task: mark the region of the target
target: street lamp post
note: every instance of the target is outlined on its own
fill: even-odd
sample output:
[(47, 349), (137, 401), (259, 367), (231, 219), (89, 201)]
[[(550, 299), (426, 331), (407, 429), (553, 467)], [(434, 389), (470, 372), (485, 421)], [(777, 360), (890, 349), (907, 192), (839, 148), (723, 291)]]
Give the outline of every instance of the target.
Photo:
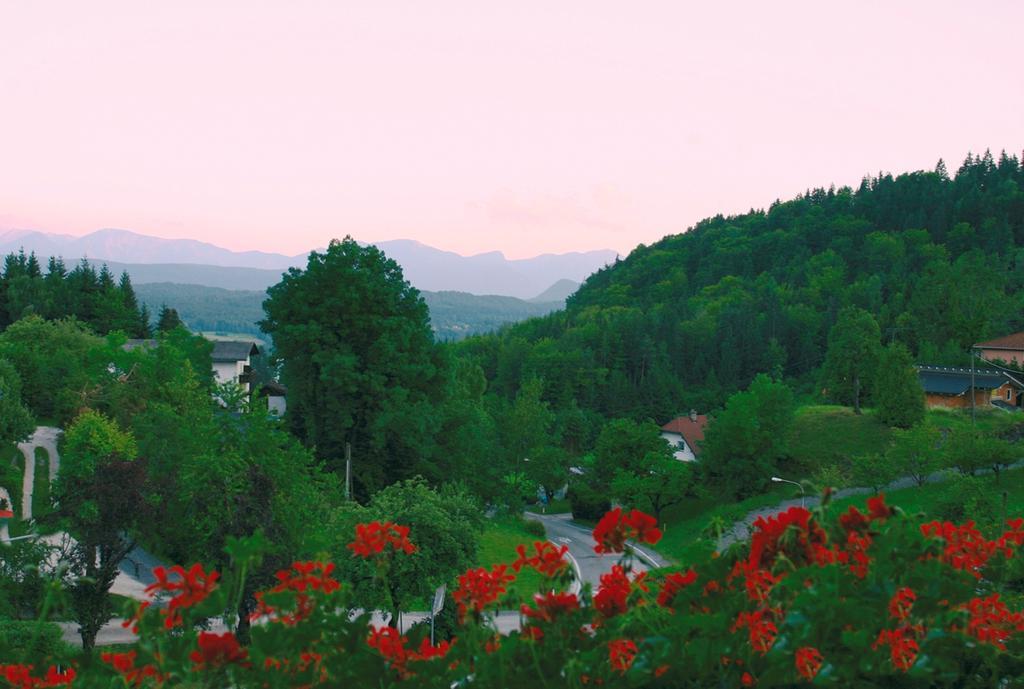
[(776, 476), (772, 476), (770, 480), (773, 482), (783, 482), (798, 486), (801, 490), (801, 508), (804, 508), (805, 504), (805, 490), (803, 484)]

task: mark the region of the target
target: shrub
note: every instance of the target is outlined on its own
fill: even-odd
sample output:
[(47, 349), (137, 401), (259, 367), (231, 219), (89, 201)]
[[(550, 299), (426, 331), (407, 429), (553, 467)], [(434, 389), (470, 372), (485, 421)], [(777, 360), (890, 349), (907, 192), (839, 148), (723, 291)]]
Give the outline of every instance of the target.
[(70, 649), (63, 641), (61, 627), (51, 622), (46, 622), (6, 619), (0, 619), (0, 659), (13, 659), (23, 657), (37, 659), (41, 663), (68, 653)]
[(595, 521), (601, 518), (611, 507), (610, 500), (604, 495), (593, 489), (585, 481), (578, 481), (571, 484), (568, 494), (571, 510), (574, 519), (578, 519)]
[(546, 530), (542, 522), (532, 519), (526, 519), (523, 523), (525, 531), (536, 538), (542, 539), (546, 537)]

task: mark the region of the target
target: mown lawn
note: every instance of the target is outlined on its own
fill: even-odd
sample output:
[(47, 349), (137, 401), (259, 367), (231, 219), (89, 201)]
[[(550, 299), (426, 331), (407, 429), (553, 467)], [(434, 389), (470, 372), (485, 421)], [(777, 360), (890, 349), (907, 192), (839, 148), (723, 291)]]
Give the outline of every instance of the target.
[[(502, 563), (511, 564), (517, 557), (515, 546), (519, 544), (531, 545), (538, 538), (527, 531), (520, 520), (508, 517), (501, 517), (488, 520), (480, 541), (478, 553), (478, 566), (489, 568), (496, 564)], [(524, 568), (519, 574), (516, 580), (509, 588), (508, 598), (528, 598), (537, 591), (543, 582), (543, 577), (532, 569)]]
[[(892, 491), (885, 493), (887, 503), (901, 508), (909, 514), (923, 513), (932, 517), (938, 517), (934, 512), (935, 506), (955, 489), (955, 477), (951, 474), (950, 478), (940, 483), (932, 483), (919, 487), (915, 486)], [(1006, 497), (1006, 514), (1008, 518), (1024, 515), (1024, 469), (1020, 468), (1002, 472), (998, 479), (992, 475), (984, 475), (977, 478), (985, 490), (990, 492), (998, 510), (1002, 512), (1003, 496), (1004, 492)], [(858, 495), (835, 500), (833, 507), (844, 512), (851, 504), (863, 508), (869, 495)]]
[(13, 443), (7, 446), (0, 447), (0, 485), (7, 489), (12, 504), (10, 508), (20, 519), (21, 511), (22, 481), (24, 466), (24, 457)]
[(50, 496), (49, 453), (43, 447), (36, 447), (34, 453), (34, 463), (32, 511), (33, 517), (37, 519), (50, 512), (51, 507)]
[(818, 467), (844, 463), (850, 459), (860, 455), (884, 452), (891, 440), (891, 430), (877, 419), (869, 409), (858, 415), (853, 412), (852, 408), (832, 405), (816, 405), (799, 408), (796, 413), (788, 440), (789, 450), (795, 465), (813, 472)]

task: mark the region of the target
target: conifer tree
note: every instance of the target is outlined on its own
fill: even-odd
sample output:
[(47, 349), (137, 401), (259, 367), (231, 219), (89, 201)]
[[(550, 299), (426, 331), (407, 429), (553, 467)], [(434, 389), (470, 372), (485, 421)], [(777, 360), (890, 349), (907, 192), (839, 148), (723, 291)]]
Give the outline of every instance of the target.
[(922, 421), (925, 415), (925, 403), (923, 391), (909, 351), (901, 343), (894, 343), (882, 349), (877, 366), (874, 389), (874, 398), (878, 418), (887, 425), (902, 428), (908, 428)]

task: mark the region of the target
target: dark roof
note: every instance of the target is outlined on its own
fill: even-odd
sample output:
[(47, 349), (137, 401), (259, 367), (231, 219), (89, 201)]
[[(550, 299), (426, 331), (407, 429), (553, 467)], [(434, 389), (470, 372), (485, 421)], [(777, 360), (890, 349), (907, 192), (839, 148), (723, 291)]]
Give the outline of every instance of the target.
[(707, 419), (706, 415), (696, 415), (696, 422), (687, 415), (678, 417), (668, 422), (660, 428), (664, 431), (681, 435), (695, 455), (700, 453), (700, 447), (698, 443), (704, 440), (704, 430), (707, 423)]
[(287, 388), (278, 382), (274, 381), (270, 381), (262, 386), (260, 389), (260, 394), (264, 396), (285, 396), (287, 392)]
[[(965, 393), (971, 386), (971, 369), (947, 367), (919, 366), (918, 370), (919, 380), (925, 392), (935, 394), (959, 395)], [(976, 369), (974, 375), (974, 385), (975, 389), (988, 390), (995, 389), (1010, 381), (1006, 375), (1001, 372)]]
[(1024, 351), (1024, 332), (1019, 332), (991, 340), (986, 342), (975, 344), (974, 348), (996, 349), (1019, 350)]
[(215, 362), (235, 362), (244, 360), (248, 357), (258, 355), (259, 351), (255, 343), (251, 341), (213, 340), (212, 360)]

